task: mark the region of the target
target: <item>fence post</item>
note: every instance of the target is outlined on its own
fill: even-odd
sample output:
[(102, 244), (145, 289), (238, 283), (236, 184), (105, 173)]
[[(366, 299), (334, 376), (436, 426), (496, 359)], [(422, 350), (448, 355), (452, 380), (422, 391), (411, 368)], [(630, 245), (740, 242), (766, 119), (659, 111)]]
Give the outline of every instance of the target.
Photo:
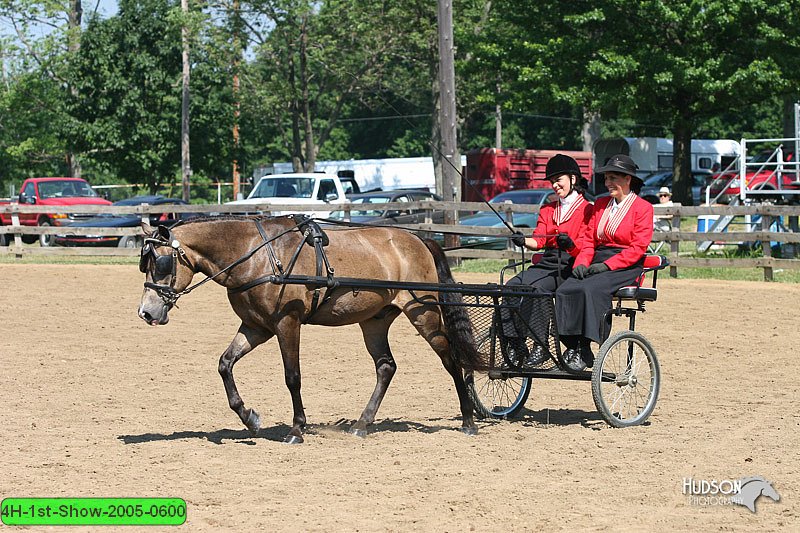
[[(769, 232), (772, 221), (772, 217), (763, 213), (761, 216), (761, 232)], [(764, 258), (772, 258), (772, 253), (771, 244), (769, 240), (764, 241), (762, 237), (762, 251)], [(772, 266), (764, 265), (764, 281), (774, 281)]]
[[(21, 252), (23, 243), (22, 240), (22, 234), (19, 232), (14, 233), (14, 243), (17, 251), (14, 258), (20, 259), (23, 257)], [(21, 229), (18, 210), (19, 208), (19, 204), (11, 204), (12, 211), (11, 212), (12, 226)]]
[[(670, 235), (670, 252), (672, 257), (678, 257), (679, 254), (680, 240), (674, 239)], [(681, 224), (681, 217), (679, 214), (675, 214), (672, 219), (671, 230), (673, 232), (679, 232)], [(670, 267), (669, 274), (671, 278), (678, 278), (678, 267), (671, 264)]]

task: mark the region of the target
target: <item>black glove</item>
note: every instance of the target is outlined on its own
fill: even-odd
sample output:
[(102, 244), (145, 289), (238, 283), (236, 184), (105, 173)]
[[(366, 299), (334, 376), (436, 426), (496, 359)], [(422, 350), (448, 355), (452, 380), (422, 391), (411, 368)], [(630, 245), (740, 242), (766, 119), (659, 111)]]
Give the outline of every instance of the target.
[(568, 251), (575, 247), (575, 244), (571, 238), (565, 233), (559, 233), (556, 239), (557, 245), (560, 250), (564, 251)]
[(574, 268), (572, 272), (574, 277), (581, 280), (584, 279), (589, 271), (589, 270), (590, 269), (583, 265), (579, 265), (575, 267)]
[(522, 232), (517, 231), (512, 234), (511, 239), (512, 243), (516, 246), (524, 248), (525, 246), (525, 241), (526, 239)]
[(588, 274), (591, 275), (602, 273), (610, 270), (608, 266), (604, 263), (596, 263), (598, 264), (593, 264), (589, 266), (588, 270)]

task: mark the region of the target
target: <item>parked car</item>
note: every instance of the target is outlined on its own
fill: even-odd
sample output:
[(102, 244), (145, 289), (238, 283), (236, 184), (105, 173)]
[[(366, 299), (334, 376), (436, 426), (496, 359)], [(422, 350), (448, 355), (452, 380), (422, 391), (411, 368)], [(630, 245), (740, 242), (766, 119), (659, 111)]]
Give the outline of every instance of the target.
[[(358, 223), (381, 224), (389, 225), (398, 224), (412, 224), (425, 222), (426, 210), (418, 209), (383, 209), (380, 205), (390, 203), (400, 203), (422, 201), (441, 201), (441, 197), (426, 190), (416, 190), (407, 190), (379, 191), (347, 195), (350, 202), (350, 221)], [(433, 223), (442, 223), (444, 219), (444, 212), (440, 210), (433, 210)], [(331, 213), (329, 218), (343, 220), (346, 214), (345, 210), (338, 210)]]
[[(82, 236), (71, 234), (64, 234), (55, 236), (55, 244), (65, 246), (117, 246), (123, 248), (142, 247), (142, 237), (138, 235), (112, 236)], [(119, 228), (138, 227), (142, 220), (141, 215), (135, 214), (116, 215), (106, 213), (72, 224), (70, 228)], [(165, 197), (157, 195), (135, 197), (118, 201), (112, 205), (117, 206), (133, 206), (147, 204), (155, 206), (168, 205), (188, 205), (183, 199)], [(150, 215), (150, 225), (169, 225), (181, 220), (197, 216), (198, 213), (155, 213)]]
[[(668, 187), (672, 192), (673, 172), (657, 172), (649, 175), (644, 178), (644, 184), (639, 196), (654, 204), (659, 203), (658, 198), (658, 192), (661, 187)], [(692, 205), (700, 205), (704, 200), (704, 194), (705, 188), (711, 180), (713, 173), (709, 170), (694, 170), (692, 173)]]
[[(111, 205), (111, 202), (101, 197), (94, 191), (86, 180), (80, 178), (60, 177), (38, 177), (29, 178), (22, 183), (18, 199), (11, 201), (0, 201), (0, 204), (17, 202), (21, 205), (50, 206), (60, 207), (67, 206), (102, 205)], [(19, 213), (19, 223), (23, 226), (69, 226), (79, 221), (89, 219), (91, 215), (81, 213), (79, 209), (74, 213), (53, 213), (43, 212)], [(54, 236), (50, 234), (35, 235), (31, 234), (22, 235), (22, 241), (27, 244), (31, 244), (39, 240), (42, 246), (51, 246), (54, 242)], [(12, 225), (11, 213), (0, 213), (0, 225)], [(0, 244), (4, 244), (4, 239), (0, 239)]]
[[(509, 231), (499, 217), (493, 211), (482, 211), (459, 219), (458, 224), (465, 226), (476, 226), (497, 228), (497, 236), (464, 235), (460, 237), (460, 244), (471, 248), (503, 250), (508, 248), (508, 239)], [(541, 206), (555, 200), (556, 196), (552, 189), (520, 189), (501, 193), (488, 202), (494, 205), (507, 203), (537, 205)], [(538, 220), (538, 213), (514, 213), (513, 218), (513, 227), (518, 228), (535, 228)], [(433, 238), (441, 244), (445, 240), (440, 233)]]

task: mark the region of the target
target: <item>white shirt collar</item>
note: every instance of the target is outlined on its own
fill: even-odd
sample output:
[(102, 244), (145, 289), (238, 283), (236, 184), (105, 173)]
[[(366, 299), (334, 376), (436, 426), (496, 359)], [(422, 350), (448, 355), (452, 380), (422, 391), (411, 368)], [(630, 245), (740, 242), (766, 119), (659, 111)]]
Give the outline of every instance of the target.
[(573, 190), (567, 197), (563, 198), (560, 199), (560, 203), (562, 207), (563, 208), (567, 208), (577, 199), (579, 195), (578, 192)]

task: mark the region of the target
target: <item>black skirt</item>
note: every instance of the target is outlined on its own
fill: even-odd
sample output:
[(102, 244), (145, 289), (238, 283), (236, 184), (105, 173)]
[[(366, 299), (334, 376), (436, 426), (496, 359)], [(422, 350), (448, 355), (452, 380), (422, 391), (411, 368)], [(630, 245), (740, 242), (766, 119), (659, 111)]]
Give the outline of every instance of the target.
[[(547, 346), (548, 325), (552, 319), (552, 304), (541, 298), (527, 298), (521, 302), (518, 297), (508, 297), (503, 300), (504, 305), (500, 310), (502, 333), (507, 337), (525, 338), (530, 337), (536, 339), (537, 344)], [(537, 289), (536, 294), (547, 295), (551, 297), (560, 284), (569, 278), (574, 260), (567, 252), (547, 248), (540, 262), (532, 266), (510, 279), (505, 285), (510, 286), (530, 286)]]
[[(643, 259), (634, 265), (625, 269), (613, 270), (588, 276), (582, 280), (572, 277), (563, 282), (556, 292), (556, 318), (559, 335), (580, 335), (601, 344), (609, 332), (603, 322), (605, 314), (612, 306), (612, 296), (619, 288), (633, 284), (642, 272)], [(620, 252), (622, 248), (600, 247), (595, 252), (593, 264), (600, 263)]]

